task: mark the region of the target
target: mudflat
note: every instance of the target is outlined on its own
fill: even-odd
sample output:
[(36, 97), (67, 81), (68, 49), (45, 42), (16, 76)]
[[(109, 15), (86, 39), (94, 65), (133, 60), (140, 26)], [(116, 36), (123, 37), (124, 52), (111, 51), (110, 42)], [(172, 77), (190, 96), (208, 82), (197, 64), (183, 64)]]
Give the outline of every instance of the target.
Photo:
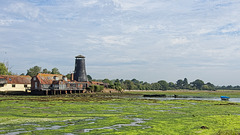
[[(149, 99), (139, 99), (131, 95), (142, 95), (139, 93), (126, 93), (106, 93), (84, 94), (53, 96), (6, 95), (0, 95), (0, 134), (60, 134), (64, 135), (87, 134), (170, 134), (212, 134), (240, 134), (240, 104), (226, 101), (213, 101), (181, 100), (174, 100), (164, 101)], [(148, 94), (153, 94), (155, 93), (148, 92)], [(218, 94), (214, 94), (213, 95), (218, 96)]]

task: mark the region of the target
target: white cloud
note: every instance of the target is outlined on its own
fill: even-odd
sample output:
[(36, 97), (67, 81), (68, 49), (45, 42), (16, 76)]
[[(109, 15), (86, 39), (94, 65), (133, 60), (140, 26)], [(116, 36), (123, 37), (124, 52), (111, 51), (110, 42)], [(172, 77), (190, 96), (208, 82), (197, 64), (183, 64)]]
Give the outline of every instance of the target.
[(14, 23), (20, 23), (25, 21), (21, 20), (7, 19), (9, 20), (0, 20), (0, 26), (9, 26)]
[(190, 40), (189, 40), (185, 37), (178, 37), (180, 38), (176, 38), (172, 39), (172, 44), (176, 44), (174, 45), (179, 44), (186, 44), (190, 42)]
[(121, 8), (121, 10), (132, 10), (138, 7), (141, 7), (145, 2), (145, 0), (139, 1), (133, 1), (119, 0), (113, 0), (115, 4), (120, 6)]
[[(240, 19), (239, 10), (240, 3), (233, 0), (225, 1), (220, 0), (208, 1), (197, 0), (191, 1), (183, 0), (179, 1), (171, 0), (142, 0), (138, 1), (120, 0), (72, 0), (38, 1), (26, 0), (22, 1), (15, 0), (7, 1), (0, 1), (0, 48), (7, 52), (12, 58), (12, 63), (17, 63), (13, 70), (22, 73), (22, 67), (26, 67), (26, 63), (21, 61), (27, 61), (27, 64), (32, 63), (47, 65), (50, 63), (53, 65), (59, 66), (68, 73), (70, 69), (63, 69), (71, 66), (71, 60), (74, 65), (74, 56), (83, 53), (86, 57), (87, 63), (90, 63), (90, 75), (98, 74), (100, 78), (107, 78), (109, 70), (105, 67), (111, 67), (111, 77), (118, 78), (118, 75), (123, 74), (130, 77), (148, 78), (150, 82), (159, 78), (174, 81), (175, 78), (181, 77), (200, 78), (208, 74), (217, 76), (220, 71), (234, 70), (233, 73), (240, 73), (236, 70), (239, 66), (237, 62), (240, 57), (239, 39), (240, 29)], [(215, 82), (222, 82), (218, 78), (210, 77)], [(224, 71), (223, 76), (230, 77)], [(55, 61), (54, 60), (57, 56), (62, 57)], [(26, 49), (28, 53), (21, 55)], [(232, 83), (236, 83), (239, 80), (233, 80)], [(15, 60), (16, 57), (22, 60)], [(67, 62), (67, 66), (62, 66)], [(36, 57), (32, 56), (39, 53)], [(124, 71), (118, 70), (124, 68)]]
[(226, 33), (239, 32), (240, 30), (240, 25), (237, 25), (239, 26), (232, 24), (228, 24), (230, 25), (225, 26), (220, 30), (222, 33)]
[(35, 19), (39, 17), (39, 12), (40, 12), (38, 8), (33, 6), (29, 4), (17, 2), (18, 3), (13, 3), (11, 4), (6, 8), (3, 9), (11, 14), (15, 14), (17, 19), (18, 15), (19, 17), (19, 15), (24, 17), (30, 20), (31, 20)]
[(110, 47), (121, 46), (125, 46), (129, 44), (131, 40), (129, 37), (121, 36), (111, 35), (109, 36), (89, 36), (87, 40), (86, 38), (86, 40), (88, 43), (101, 45), (105, 47)]
[(83, 6), (87, 6), (86, 7), (94, 5), (99, 1), (96, 0), (90, 0), (83, 2)]

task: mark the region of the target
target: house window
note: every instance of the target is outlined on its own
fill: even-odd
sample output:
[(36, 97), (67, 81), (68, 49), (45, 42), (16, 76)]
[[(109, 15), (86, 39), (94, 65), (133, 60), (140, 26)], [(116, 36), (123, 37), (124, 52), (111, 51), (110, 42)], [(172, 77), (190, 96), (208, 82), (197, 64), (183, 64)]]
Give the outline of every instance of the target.
[(26, 88), (27, 86), (25, 83), (24, 87)]
[(4, 87), (4, 84), (0, 84), (0, 87)]
[(16, 87), (16, 85), (14, 84), (12, 84), (12, 87)]
[(38, 87), (37, 85), (39, 84), (36, 82), (35, 83), (35, 89), (39, 88)]

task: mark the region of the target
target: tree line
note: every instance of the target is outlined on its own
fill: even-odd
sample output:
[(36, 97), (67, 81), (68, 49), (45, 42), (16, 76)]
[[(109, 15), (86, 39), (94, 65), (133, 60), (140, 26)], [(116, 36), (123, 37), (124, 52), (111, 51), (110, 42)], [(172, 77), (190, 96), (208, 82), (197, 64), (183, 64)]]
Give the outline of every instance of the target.
[[(174, 90), (178, 89), (197, 90), (216, 90), (220, 89), (227, 90), (240, 90), (240, 86), (230, 86), (232, 85), (226, 86), (216, 86), (213, 84), (209, 82), (205, 83), (203, 80), (197, 79), (194, 81), (189, 83), (187, 78), (177, 80), (176, 82), (166, 82), (165, 80), (161, 80), (157, 82), (153, 83), (151, 83), (140, 81), (136, 79), (129, 80), (117, 79), (111, 80), (107, 79), (99, 80), (94, 79), (89, 75), (87, 75), (89, 81), (98, 81), (109, 84), (108, 87), (112, 89), (123, 90), (121, 89), (132, 90)], [(42, 69), (42, 67), (36, 66), (33, 67), (28, 69), (26, 75), (28, 75), (32, 77), (37, 75), (38, 73), (55, 74), (61, 74), (58, 68), (52, 68), (51, 70), (45, 69), (47, 68)], [(0, 63), (0, 75), (11, 75), (15, 73), (10, 72), (4, 63)], [(71, 73), (70, 73), (66, 75), (69, 80), (71, 77)], [(23, 72), (21, 75), (25, 75)]]
[(187, 78), (183, 78), (185, 79), (180, 79), (175, 82), (177, 83), (171, 82), (166, 82), (165, 80), (161, 80), (157, 82), (153, 83), (151, 83), (140, 81), (136, 79), (128, 80), (119, 79), (111, 80), (107, 79), (99, 80), (94, 80), (97, 81), (102, 81), (103, 83), (107, 83), (110, 85), (107, 87), (115, 89), (138, 90), (174, 90), (179, 89), (198, 90), (216, 90), (216, 88), (213, 83), (207, 82), (209, 83), (204, 83), (204, 81), (197, 79), (194, 81), (189, 83)]

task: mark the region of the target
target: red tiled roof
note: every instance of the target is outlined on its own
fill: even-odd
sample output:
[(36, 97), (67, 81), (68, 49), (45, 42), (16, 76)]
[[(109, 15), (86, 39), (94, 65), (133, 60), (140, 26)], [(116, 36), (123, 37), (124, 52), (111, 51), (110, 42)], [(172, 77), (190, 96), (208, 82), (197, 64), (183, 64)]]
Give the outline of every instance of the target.
[(0, 75), (0, 78), (4, 79), (2, 78), (6, 79), (7, 83), (10, 84), (31, 84), (31, 77), (29, 76), (25, 76), (11, 75)]
[(105, 84), (102, 82), (91, 81), (91, 84), (100, 85), (101, 84)]
[(41, 84), (52, 84), (52, 83), (54, 80), (54, 76), (58, 77), (60, 79), (64, 78), (63, 77), (63, 75), (57, 74), (48, 74), (40, 73), (35, 77), (37, 77)]

